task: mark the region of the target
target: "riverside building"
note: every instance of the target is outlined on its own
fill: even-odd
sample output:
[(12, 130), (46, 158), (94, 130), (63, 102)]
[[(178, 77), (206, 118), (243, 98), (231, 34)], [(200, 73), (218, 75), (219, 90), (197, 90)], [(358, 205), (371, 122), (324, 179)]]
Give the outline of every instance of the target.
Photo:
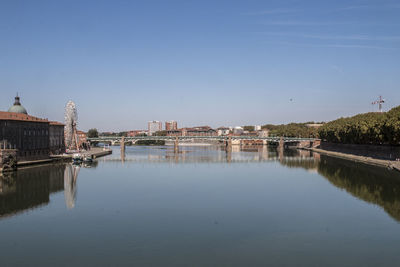
[(64, 152), (64, 137), (63, 133), (64, 129), (64, 125), (56, 122), (50, 122), (46, 119), (39, 118), (29, 115), (26, 109), (21, 105), (19, 96), (15, 96), (15, 101), (13, 106), (9, 108), (7, 112), (3, 111), (0, 111), (0, 149), (15, 149), (17, 158), (19, 160), (36, 160), (49, 158), (50, 153), (58, 154)]

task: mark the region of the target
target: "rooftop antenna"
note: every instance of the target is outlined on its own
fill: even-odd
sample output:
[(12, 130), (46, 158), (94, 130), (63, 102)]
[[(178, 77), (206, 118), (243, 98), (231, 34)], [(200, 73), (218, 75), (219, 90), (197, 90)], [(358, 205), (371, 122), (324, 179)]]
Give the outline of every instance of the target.
[(372, 105), (374, 105), (378, 104), (379, 110), (379, 112), (383, 112), (382, 109), (382, 104), (386, 102), (385, 101), (382, 97), (383, 96), (379, 96), (378, 100), (377, 100), (373, 102), (372, 101)]

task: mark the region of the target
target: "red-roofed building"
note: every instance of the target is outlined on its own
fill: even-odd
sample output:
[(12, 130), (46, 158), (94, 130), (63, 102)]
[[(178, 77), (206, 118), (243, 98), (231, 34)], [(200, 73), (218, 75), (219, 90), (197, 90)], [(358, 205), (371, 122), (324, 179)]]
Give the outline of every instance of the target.
[(133, 131), (129, 131), (127, 134), (128, 137), (134, 137), (140, 135), (147, 135), (148, 132), (145, 130), (131, 130)]
[[(50, 142), (55, 145), (56, 141), (61, 139), (59, 133), (64, 126), (59, 123), (54, 122), (50, 123), (47, 119), (43, 119), (28, 115), (26, 109), (21, 105), (19, 96), (16, 96), (14, 105), (10, 108), (8, 112), (0, 111), (0, 148), (11, 148), (17, 150), (17, 160), (36, 160), (49, 158), (50, 152)], [(52, 132), (50, 139), (50, 128)], [(61, 153), (62, 151), (56, 151), (54, 152)]]

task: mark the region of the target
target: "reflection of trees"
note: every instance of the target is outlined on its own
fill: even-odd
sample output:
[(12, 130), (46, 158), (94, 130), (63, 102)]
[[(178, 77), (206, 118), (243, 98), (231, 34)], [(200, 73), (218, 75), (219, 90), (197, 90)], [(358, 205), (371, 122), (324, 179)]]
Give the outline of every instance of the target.
[(279, 161), (281, 165), (291, 168), (303, 168), (307, 170), (315, 170), (318, 168), (319, 160), (319, 156), (316, 154), (309, 151), (298, 150), (294, 149), (289, 149), (281, 151), (278, 148), (277, 152), (279, 155)]
[(389, 215), (400, 222), (400, 177), (399, 173), (379, 167), (371, 166), (350, 161), (326, 156), (315, 153), (305, 154), (305, 152), (293, 150), (285, 150), (281, 156), (280, 164), (290, 168), (303, 168), (309, 170), (315, 169), (332, 184), (337, 187), (345, 190), (352, 195), (364, 201), (381, 206)]
[(61, 164), (60, 165), (44, 166), (18, 170), (17, 172), (7, 174), (6, 176), (0, 177), (0, 217), (10, 215), (48, 203), (50, 193), (56, 192), (63, 189), (63, 177), (65, 165)]
[(400, 175), (396, 172), (372, 166), (357, 163), (346, 160), (328, 157), (321, 155), (321, 161), (318, 167), (318, 172), (330, 181), (334, 185), (345, 190), (354, 196), (365, 201), (381, 206), (388, 214), (398, 221), (400, 221)]
[(283, 165), (290, 168), (303, 168), (307, 170), (316, 170), (318, 167), (318, 161), (313, 158), (305, 158), (295, 157), (291, 158), (287, 157), (285, 158), (281, 158), (283, 159), (279, 162)]

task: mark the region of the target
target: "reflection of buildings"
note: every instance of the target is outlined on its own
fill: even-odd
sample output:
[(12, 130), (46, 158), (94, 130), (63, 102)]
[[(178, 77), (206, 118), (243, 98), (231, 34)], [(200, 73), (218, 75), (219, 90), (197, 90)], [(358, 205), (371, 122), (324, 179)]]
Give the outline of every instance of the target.
[(63, 190), (64, 186), (64, 173), (65, 165), (61, 164), (59, 165), (43, 166), (20, 170), (14, 173), (10, 173), (6, 176), (0, 178), (0, 218), (40, 206), (48, 203), (50, 194)]
[(50, 201), (50, 194), (62, 191), (64, 190), (65, 201), (67, 208), (72, 209), (75, 205), (77, 190), (76, 182), (80, 167), (69, 164), (59, 164), (53, 165), (39, 166), (27, 169), (18, 170), (18, 172), (10, 173), (6, 176), (0, 176), (0, 218), (30, 209), (45, 205)]

